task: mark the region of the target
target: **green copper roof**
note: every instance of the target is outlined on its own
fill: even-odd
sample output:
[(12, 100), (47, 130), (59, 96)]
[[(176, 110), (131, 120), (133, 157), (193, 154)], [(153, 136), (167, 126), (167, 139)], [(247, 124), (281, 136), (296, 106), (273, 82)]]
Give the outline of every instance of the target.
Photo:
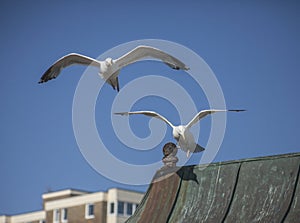
[(142, 201), (134, 215), (127, 220), (128, 223), (136, 222), (159, 223), (163, 223), (168, 222), (172, 223), (215, 222), (298, 222), (300, 218), (300, 190), (299, 175), (300, 153), (295, 154), (290, 154), (216, 163), (211, 164), (207, 166), (187, 166), (175, 169), (162, 169), (157, 172)]

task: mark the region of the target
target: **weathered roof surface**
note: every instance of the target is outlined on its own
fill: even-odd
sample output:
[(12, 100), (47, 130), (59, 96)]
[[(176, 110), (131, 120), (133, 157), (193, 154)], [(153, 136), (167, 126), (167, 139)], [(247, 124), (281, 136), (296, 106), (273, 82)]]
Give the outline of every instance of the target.
[(134, 215), (127, 220), (128, 223), (137, 222), (158, 223), (171, 222), (169, 223), (216, 222), (299, 222), (300, 216), (300, 185), (299, 181), (300, 159), (300, 153), (289, 154), (234, 161), (215, 163), (206, 166), (187, 166), (175, 169), (162, 169), (157, 172), (148, 190)]

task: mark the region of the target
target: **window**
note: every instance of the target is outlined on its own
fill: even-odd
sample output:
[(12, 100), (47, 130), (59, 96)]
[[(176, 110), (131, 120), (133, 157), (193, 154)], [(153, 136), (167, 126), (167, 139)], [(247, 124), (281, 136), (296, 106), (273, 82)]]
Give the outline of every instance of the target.
[(61, 210), (61, 221), (63, 222), (67, 222), (68, 214), (68, 210), (69, 209), (65, 208)]
[(126, 214), (130, 216), (133, 215), (138, 206), (138, 204), (133, 203), (129, 203), (129, 201), (126, 206)]
[(124, 215), (124, 202), (118, 201), (118, 214), (123, 215)]
[(56, 210), (53, 210), (53, 223), (58, 223), (60, 219), (60, 213), (58, 209), (54, 209)]
[(87, 219), (92, 218), (94, 218), (94, 204), (86, 204), (85, 212), (85, 216)]
[(133, 204), (131, 203), (127, 203), (127, 207), (126, 214), (128, 215), (132, 215), (133, 213)]
[[(129, 216), (133, 215), (138, 205), (139, 204), (128, 202), (118, 201), (117, 206), (117, 214), (120, 216)], [(111, 214), (115, 212), (114, 207), (114, 203), (110, 203), (110, 212)]]
[(114, 214), (115, 210), (114, 212), (114, 203), (112, 201), (110, 204), (110, 214)]

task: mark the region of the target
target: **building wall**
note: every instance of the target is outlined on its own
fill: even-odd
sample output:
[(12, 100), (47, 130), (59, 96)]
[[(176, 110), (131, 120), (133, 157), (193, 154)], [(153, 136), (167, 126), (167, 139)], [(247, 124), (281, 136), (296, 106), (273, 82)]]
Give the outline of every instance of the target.
[[(107, 212), (107, 223), (123, 223), (127, 220), (130, 215), (127, 215), (127, 204), (130, 203), (134, 205), (133, 209), (135, 209), (136, 205), (139, 204), (144, 195), (141, 193), (136, 192), (132, 191), (117, 189), (118, 188), (113, 188), (109, 190), (108, 189), (107, 200), (108, 207)], [(119, 215), (118, 210), (118, 202), (121, 202), (119, 201), (124, 202), (124, 213)], [(110, 204), (114, 202), (114, 213), (110, 213)]]
[(5, 216), (0, 216), (0, 223), (8, 223), (9, 222), (9, 218), (11, 217), (7, 216), (3, 215)]
[[(94, 207), (94, 217), (88, 218), (90, 217), (86, 217), (86, 204), (66, 208), (68, 213), (68, 218), (67, 222), (70, 223), (76, 222), (77, 223), (106, 223), (107, 203), (106, 201), (100, 201), (102, 202), (97, 202), (93, 203)], [(46, 212), (46, 222), (48, 223), (52, 223), (54, 219), (54, 210), (50, 210)], [(60, 218), (59, 223), (63, 223), (62, 218), (61, 220), (62, 213), (62, 209), (56, 209), (58, 210), (60, 214)]]
[(12, 216), (0, 216), (0, 223), (26, 223), (30, 222), (31, 223), (41, 223), (39, 222), (45, 219), (45, 212), (43, 211), (36, 211), (38, 212), (33, 212), (22, 214), (20, 214)]
[(55, 192), (52, 192), (46, 193), (42, 195), (43, 201), (43, 207), (45, 210), (45, 203), (51, 201), (63, 199), (71, 197), (78, 196), (86, 194), (89, 194), (86, 192), (76, 190), (68, 189), (66, 190), (59, 191)]
[[(124, 223), (130, 215), (126, 211), (129, 203), (133, 208), (127, 210), (132, 210), (132, 214), (137, 204), (141, 201), (143, 194), (138, 192), (123, 190), (114, 188), (104, 192), (87, 193), (73, 190), (67, 190), (49, 193), (43, 195), (44, 208), (42, 211), (34, 212), (11, 216), (0, 216), (0, 223), (39, 223), (43, 222), (50, 223)], [(124, 204), (123, 213), (118, 213), (118, 202), (123, 202)], [(88, 205), (93, 205), (93, 216), (87, 216)], [(114, 203), (114, 212), (110, 214), (110, 204)], [(67, 215), (67, 220), (63, 220), (62, 216), (66, 209)], [(58, 221), (54, 221), (54, 212), (58, 212)]]
[(58, 197), (60, 198), (55, 197), (51, 198), (43, 199), (43, 207), (45, 210), (45, 203), (51, 201), (57, 200), (58, 199), (62, 199), (70, 197), (70, 195), (65, 195), (63, 196)]
[(49, 211), (47, 211), (46, 214), (46, 223), (52, 223), (53, 221), (53, 210)]

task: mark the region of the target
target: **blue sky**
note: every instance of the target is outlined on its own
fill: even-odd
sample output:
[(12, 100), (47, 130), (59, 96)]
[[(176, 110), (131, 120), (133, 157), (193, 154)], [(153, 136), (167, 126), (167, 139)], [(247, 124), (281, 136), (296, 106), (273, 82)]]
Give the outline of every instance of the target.
[[(214, 72), (222, 88), (228, 108), (245, 108), (248, 112), (241, 114), (228, 114), (226, 131), (224, 141), (214, 161), (220, 161), (296, 152), (300, 152), (299, 144), (300, 120), (297, 112), (300, 108), (299, 93), (300, 24), (299, 16), (300, 4), (296, 1), (250, 1), (242, 3), (238, 1), (150, 1), (146, 2), (134, 1), (127, 3), (123, 1), (71, 1), (0, 1), (1, 45), (0, 58), (2, 70), (0, 77), (1, 114), (0, 119), (0, 176), (1, 180), (0, 201), (0, 214), (13, 214), (42, 209), (41, 194), (49, 190), (72, 188), (94, 191), (105, 190), (111, 187), (117, 187), (145, 191), (148, 185), (136, 186), (121, 184), (103, 177), (90, 166), (80, 152), (74, 136), (72, 124), (72, 103), (77, 84), (85, 67), (69, 67), (55, 80), (43, 85), (36, 84), (44, 71), (58, 58), (68, 53), (75, 52), (95, 57), (120, 44), (139, 39), (161, 39), (175, 42), (187, 47), (202, 57)], [(108, 85), (103, 88), (104, 96), (97, 99), (97, 113), (96, 118), (98, 131), (104, 135), (104, 142), (111, 152), (123, 159), (137, 164), (145, 162), (158, 161), (162, 158), (161, 146), (168, 141), (173, 141), (169, 127), (165, 137), (158, 147), (151, 150), (146, 158), (124, 146), (116, 137), (110, 125), (110, 102), (117, 94)], [(196, 90), (194, 84), (188, 76), (155, 62), (141, 62), (124, 69), (120, 76), (121, 87), (143, 74), (147, 69), (147, 74), (160, 73), (181, 82), (193, 96), (199, 110), (208, 108), (208, 104), (203, 93)], [(178, 124), (179, 120), (174, 106), (161, 98), (150, 97), (146, 100), (138, 102), (132, 109), (149, 109), (158, 111)], [(131, 118), (132, 130), (141, 137), (145, 137), (150, 133), (147, 124), (149, 119), (142, 117)], [(204, 145), (209, 129), (210, 119), (204, 120), (199, 141)]]

